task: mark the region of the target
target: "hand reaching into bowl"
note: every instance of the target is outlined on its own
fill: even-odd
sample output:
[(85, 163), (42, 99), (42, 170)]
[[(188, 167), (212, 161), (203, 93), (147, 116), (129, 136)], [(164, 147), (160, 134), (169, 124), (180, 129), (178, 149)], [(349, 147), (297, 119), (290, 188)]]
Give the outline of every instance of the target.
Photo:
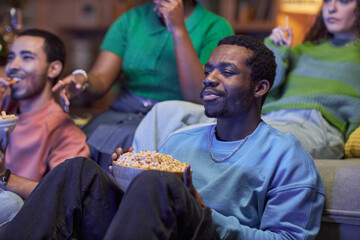
[[(118, 149), (117, 147), (113, 153), (112, 152), (111, 159), (112, 161), (111, 162), (115, 161), (119, 158), (121, 154), (128, 152), (133, 152), (134, 150), (134, 148), (132, 147), (126, 148), (123, 152), (123, 150), (120, 146)], [(112, 163), (109, 167), (110, 172), (113, 173), (112, 168)]]

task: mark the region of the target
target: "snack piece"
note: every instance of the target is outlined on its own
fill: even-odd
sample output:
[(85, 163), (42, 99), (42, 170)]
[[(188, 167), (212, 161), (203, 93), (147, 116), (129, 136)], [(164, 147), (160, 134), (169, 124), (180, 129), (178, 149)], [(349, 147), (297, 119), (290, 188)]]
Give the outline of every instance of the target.
[(18, 79), (11, 78), (11, 79), (6, 82), (10, 85), (12, 85), (16, 84), (21, 81)]
[(13, 85), (17, 83), (17, 82), (13, 80), (10, 80), (6, 82), (10, 85)]
[(174, 158), (170, 155), (163, 154), (152, 151), (141, 151), (140, 153), (128, 152), (123, 154), (114, 162), (122, 166), (135, 168), (146, 169), (150, 169), (163, 171), (174, 172), (184, 172), (185, 168), (189, 164), (185, 163), (182, 163)]
[(15, 118), (17, 117), (13, 114), (7, 115), (5, 111), (1, 111), (0, 120), (11, 119)]

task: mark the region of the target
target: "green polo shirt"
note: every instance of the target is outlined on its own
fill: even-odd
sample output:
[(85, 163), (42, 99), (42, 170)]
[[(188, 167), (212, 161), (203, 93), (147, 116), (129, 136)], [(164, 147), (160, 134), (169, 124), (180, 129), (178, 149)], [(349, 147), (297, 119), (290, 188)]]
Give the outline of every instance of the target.
[[(173, 41), (171, 34), (161, 22), (157, 15), (153, 10), (155, 4), (151, 3), (134, 8), (120, 16), (113, 24), (108, 31), (101, 46), (101, 50), (106, 50), (114, 53), (120, 56), (123, 60), (122, 70), (124, 74), (126, 87), (130, 92), (136, 95), (161, 101), (168, 100), (182, 99), (178, 78)], [(227, 36), (234, 33), (229, 23), (224, 19), (208, 11), (198, 3), (192, 14), (185, 22), (188, 31), (194, 47), (200, 60), (203, 65), (207, 62), (211, 53), (217, 45), (217, 42)]]

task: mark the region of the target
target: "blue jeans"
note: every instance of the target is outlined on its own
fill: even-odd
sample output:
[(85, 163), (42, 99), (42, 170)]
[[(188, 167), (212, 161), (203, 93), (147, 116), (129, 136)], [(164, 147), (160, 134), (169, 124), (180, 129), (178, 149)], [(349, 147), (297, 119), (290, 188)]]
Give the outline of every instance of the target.
[(200, 207), (184, 186), (180, 179), (170, 173), (154, 171), (146, 171), (134, 179), (125, 194), (119, 189), (114, 181), (91, 159), (79, 157), (67, 160), (48, 173), (38, 185), (29, 197), (20, 211), (11, 222), (6, 225), (0, 232), (0, 239), (68, 239), (72, 237), (80, 239), (219, 239), (213, 226), (210, 209)]
[(8, 222), (12, 220), (14, 216), (18, 213), (22, 206), (23, 206), (24, 202), (22, 198), (16, 194), (10, 191), (2, 190), (0, 190), (0, 229)]

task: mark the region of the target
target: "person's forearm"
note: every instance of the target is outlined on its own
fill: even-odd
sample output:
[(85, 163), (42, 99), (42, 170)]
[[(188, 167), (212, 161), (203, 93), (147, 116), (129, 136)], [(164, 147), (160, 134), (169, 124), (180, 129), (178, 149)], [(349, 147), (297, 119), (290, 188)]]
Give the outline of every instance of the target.
[(287, 74), (289, 66), (289, 61), (291, 52), (291, 48), (290, 48), (286, 46), (276, 47), (274, 42), (273, 40), (269, 38), (265, 38), (264, 43), (270, 50), (272, 50), (276, 58), (277, 70), (275, 78), (274, 83), (270, 91), (272, 91), (286, 82)]
[(110, 84), (110, 86), (102, 81), (101, 80), (98, 76), (89, 72), (88, 75), (88, 81), (87, 86), (83, 92), (80, 95), (81, 98), (88, 101), (96, 100), (102, 97), (108, 90), (111, 86)]
[(277, 232), (269, 229), (265, 230), (263, 229), (259, 229), (255, 227), (250, 227), (246, 225), (240, 223), (236, 217), (232, 216), (225, 216), (213, 209), (211, 209), (212, 216), (214, 227), (219, 235), (221, 239), (267, 239), (282, 240), (287, 238), (283, 235), (286, 235), (287, 233), (285, 230)]
[(1, 186), (3, 189), (11, 191), (17, 194), (23, 198), (24, 199), (26, 199), (35, 188), (37, 186), (38, 182), (33, 181), (13, 174), (11, 174), (9, 178), (8, 182), (6, 186)]
[(178, 73), (179, 82), (182, 94), (184, 100), (189, 101), (200, 103), (201, 102), (200, 97), (201, 86), (204, 76), (203, 68), (200, 61), (198, 56), (194, 48), (190, 37), (184, 25), (184, 28), (180, 30), (174, 31), (172, 34), (174, 42), (175, 54)]
[(89, 72), (87, 72), (88, 80), (88, 87), (81, 93), (81, 97), (87, 100), (92, 100), (97, 99), (103, 96), (111, 87), (117, 77), (121, 71), (122, 63), (122, 59), (117, 55), (111, 52), (107, 51), (101, 51), (98, 56), (93, 66)]

